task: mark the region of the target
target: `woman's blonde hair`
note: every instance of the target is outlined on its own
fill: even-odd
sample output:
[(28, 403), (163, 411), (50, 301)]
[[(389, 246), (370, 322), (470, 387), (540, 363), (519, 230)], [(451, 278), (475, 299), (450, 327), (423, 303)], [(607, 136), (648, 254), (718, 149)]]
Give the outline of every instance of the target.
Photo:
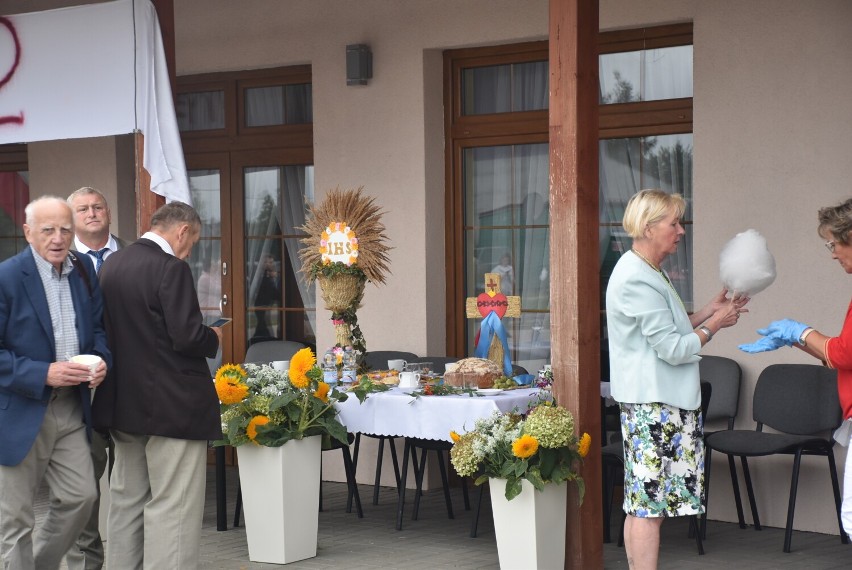
[(685, 212), (686, 202), (680, 194), (669, 194), (660, 190), (654, 189), (652, 190), (642, 190), (631, 197), (626, 208), (622, 223), (623, 227), (631, 238), (638, 239), (644, 237), (644, 232), (646, 228), (658, 222), (674, 211), (680, 219)]

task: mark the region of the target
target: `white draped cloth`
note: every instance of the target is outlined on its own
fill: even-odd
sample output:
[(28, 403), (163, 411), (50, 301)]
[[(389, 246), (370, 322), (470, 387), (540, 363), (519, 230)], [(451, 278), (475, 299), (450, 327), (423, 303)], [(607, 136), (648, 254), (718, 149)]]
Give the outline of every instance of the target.
[(159, 23), (153, 6), (149, 0), (117, 0), (108, 2), (6, 16), (0, 19), (0, 144), (118, 135), (141, 131), (144, 136), (144, 168), (150, 173), (152, 190), (170, 201), (178, 200), (191, 203), (185, 163), (177, 124)]
[(436, 440), (451, 441), (450, 430), (462, 434), (472, 430), (476, 419), (487, 417), (497, 411), (504, 413), (515, 411), (525, 413), (539, 402), (539, 398), (549, 399), (548, 395), (540, 395), (540, 389), (529, 388), (506, 391), (492, 396), (473, 396), (463, 395), (441, 396), (421, 396), (417, 399), (395, 388), (387, 392), (369, 394), (363, 405), (352, 393), (346, 401), (335, 404), (340, 413), (338, 419), (346, 426), (347, 431), (389, 436), (418, 438)]

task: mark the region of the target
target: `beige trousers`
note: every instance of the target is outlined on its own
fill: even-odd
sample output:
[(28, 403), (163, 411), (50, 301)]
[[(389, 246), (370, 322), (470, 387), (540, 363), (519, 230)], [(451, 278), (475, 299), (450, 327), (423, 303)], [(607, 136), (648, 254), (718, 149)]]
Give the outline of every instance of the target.
[[(62, 558), (75, 541), (89, 516), (97, 494), (78, 392), (74, 389), (65, 389), (54, 392), (38, 435), (30, 451), (21, 463), (15, 466), (0, 466), (0, 551), (4, 568), (18, 570), (54, 570), (59, 568)], [(47, 513), (39, 529), (35, 531), (33, 499), (44, 480), (49, 488), (49, 504)]]
[(102, 539), (99, 531), (100, 497), (100, 480), (106, 469), (108, 461), (108, 452), (111, 447), (111, 443), (108, 438), (93, 430), (91, 444), (91, 455), (94, 471), (95, 483), (98, 494), (92, 509), (91, 515), (72, 548), (67, 553), (65, 560), (68, 570), (100, 570), (104, 563), (104, 549)]
[(206, 482), (206, 464), (207, 442), (169, 438), (158, 436), (143, 436), (112, 430), (111, 435), (114, 443), (115, 459), (110, 481), (110, 507), (108, 519), (108, 541), (106, 547), (106, 567), (111, 570), (174, 569), (186, 570), (198, 568)]

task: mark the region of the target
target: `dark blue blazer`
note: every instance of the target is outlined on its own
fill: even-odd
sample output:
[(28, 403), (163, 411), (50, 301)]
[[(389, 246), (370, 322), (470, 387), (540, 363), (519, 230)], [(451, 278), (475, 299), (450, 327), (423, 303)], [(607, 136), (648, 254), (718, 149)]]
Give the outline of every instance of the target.
[[(19, 464), (30, 450), (40, 429), (52, 390), (46, 383), (49, 365), (58, 360), (64, 360), (65, 355), (56, 355), (53, 329), (44, 287), (33, 257), (33, 250), (29, 247), (22, 252), (0, 264), (0, 465), (11, 466)], [(105, 360), (109, 369), (112, 365), (112, 357), (107, 345), (102, 321), (103, 303), (98, 281), (92, 263), (84, 254), (78, 257), (87, 273), (91, 292), (77, 270), (72, 270), (68, 277), (76, 316), (76, 327), (81, 353), (97, 354)], [(90, 404), (90, 390), (85, 382), (78, 387), (87, 427), (91, 425)]]

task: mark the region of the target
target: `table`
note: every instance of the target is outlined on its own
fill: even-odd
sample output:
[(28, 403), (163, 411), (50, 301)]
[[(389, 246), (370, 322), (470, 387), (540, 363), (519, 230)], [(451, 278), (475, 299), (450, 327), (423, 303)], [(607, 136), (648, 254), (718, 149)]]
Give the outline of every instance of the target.
[[(544, 397), (550, 399), (549, 394), (542, 394), (539, 388), (527, 388), (511, 390), (488, 396), (478, 395), (425, 396), (415, 398), (397, 387), (388, 391), (370, 394), (362, 404), (352, 395), (344, 402), (336, 403), (339, 414), (338, 419), (346, 426), (347, 431), (405, 438), (401, 483), (398, 488), (397, 530), (401, 530), (404, 505), (409, 454), (416, 460), (413, 447), (421, 447), (424, 454), (427, 450), (446, 451), (452, 446), (451, 430), (461, 434), (473, 429), (475, 420), (489, 416), (496, 411), (526, 413)], [(452, 513), (442, 456), (439, 455), (445, 497), (450, 518)], [(422, 471), (414, 470), (418, 480), (415, 507), (416, 513), (422, 475)]]
[(538, 402), (541, 390), (537, 388), (512, 389), (492, 396), (467, 395), (435, 396), (422, 396), (416, 399), (398, 388), (394, 388), (389, 391), (369, 394), (363, 405), (353, 394), (346, 401), (336, 404), (339, 414), (338, 418), (347, 428), (349, 432), (445, 441), (450, 442), (450, 430), (461, 434), (472, 429), (475, 419), (487, 417), (496, 411), (525, 413)]

